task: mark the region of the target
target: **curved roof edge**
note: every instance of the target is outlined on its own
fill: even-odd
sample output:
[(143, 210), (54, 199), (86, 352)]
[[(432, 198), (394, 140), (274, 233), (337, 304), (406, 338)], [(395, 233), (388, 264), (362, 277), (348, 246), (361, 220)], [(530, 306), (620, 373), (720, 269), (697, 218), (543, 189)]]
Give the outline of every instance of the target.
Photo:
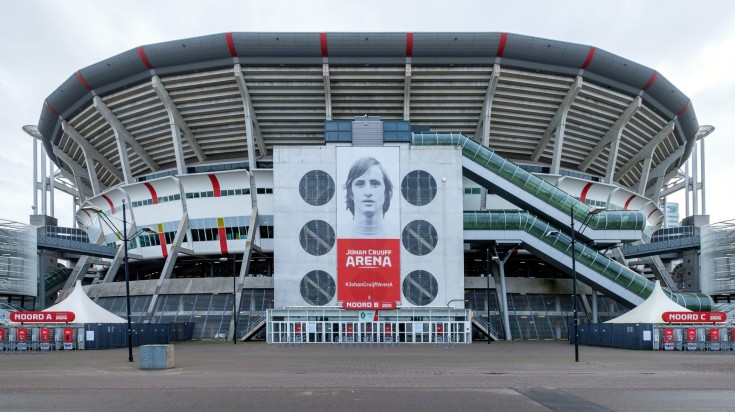
[(107, 94), (144, 81), (154, 74), (182, 74), (204, 69), (226, 68), (238, 63), (243, 65), (264, 64), (322, 64), (327, 57), (332, 64), (365, 64), (367, 59), (376, 64), (405, 64), (408, 58), (415, 65), (444, 64), (463, 64), (470, 65), (498, 63), (506, 67), (571, 76), (579, 74), (587, 81), (629, 95), (641, 95), (645, 104), (668, 121), (676, 118), (675, 136), (686, 147), (683, 159), (688, 158), (699, 127), (690, 99), (655, 70), (595, 47), (510, 33), (223, 33), (140, 46), (81, 69), (71, 76), (46, 98), (37, 124), (49, 156), (55, 159), (51, 145), (61, 137), (61, 119), (69, 119), (91, 103), (94, 96)]

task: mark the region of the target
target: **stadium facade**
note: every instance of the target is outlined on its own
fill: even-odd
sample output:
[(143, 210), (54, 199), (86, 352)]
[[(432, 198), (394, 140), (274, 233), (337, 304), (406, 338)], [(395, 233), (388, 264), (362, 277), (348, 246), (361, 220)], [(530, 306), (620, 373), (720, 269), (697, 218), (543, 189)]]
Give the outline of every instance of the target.
[[(587, 321), (606, 320), (643, 301), (653, 291), (652, 275), (667, 280), (660, 261), (630, 263), (620, 252), (623, 244), (647, 244), (665, 220), (659, 206), (675, 188), (676, 177), (703, 135), (690, 100), (658, 72), (598, 48), (508, 33), (224, 33), (139, 47), (77, 71), (45, 100), (38, 126), (38, 138), (78, 201), (77, 221), (93, 242), (118, 248), (111, 259), (100, 260), (81, 254), (64, 288), (81, 279), (93, 279), (86, 292), (116, 314), (126, 311), (120, 234), (124, 220), (129, 234), (150, 227), (157, 233), (139, 235), (129, 243), (132, 310), (135, 322), (195, 321), (198, 338), (250, 337), (266, 324), (267, 340), (337, 341), (468, 342), (475, 328), (497, 339), (565, 339), (573, 305), (569, 276), (574, 265), (582, 285), (578, 302)], [(710, 310), (710, 297), (668, 281), (670, 297), (694, 310)]]

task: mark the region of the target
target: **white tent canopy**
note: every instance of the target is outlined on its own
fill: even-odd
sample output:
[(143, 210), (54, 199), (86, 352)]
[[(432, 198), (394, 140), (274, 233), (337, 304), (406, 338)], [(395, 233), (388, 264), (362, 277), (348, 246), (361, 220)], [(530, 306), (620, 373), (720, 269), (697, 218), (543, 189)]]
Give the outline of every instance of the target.
[(81, 281), (77, 281), (73, 291), (61, 302), (44, 310), (44, 312), (49, 311), (67, 311), (75, 313), (75, 319), (72, 323), (76, 324), (87, 323), (126, 323), (126, 320), (104, 309), (89, 298), (84, 291), (81, 285)]
[(654, 290), (646, 300), (635, 308), (624, 314), (616, 318), (610, 320), (604, 323), (665, 323), (662, 318), (663, 312), (690, 312), (692, 311), (674, 302), (665, 294), (658, 281), (656, 280)]

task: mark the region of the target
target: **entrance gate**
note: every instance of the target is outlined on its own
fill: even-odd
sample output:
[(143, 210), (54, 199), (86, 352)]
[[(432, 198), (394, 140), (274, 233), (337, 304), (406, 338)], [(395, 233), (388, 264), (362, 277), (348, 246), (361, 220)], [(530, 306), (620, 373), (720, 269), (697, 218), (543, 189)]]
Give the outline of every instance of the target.
[(362, 321), (357, 311), (347, 311), (336, 308), (325, 309), (303, 308), (268, 311), (267, 338), (268, 343), (319, 343), (364, 344), (427, 343), (471, 343), (471, 314), (469, 310), (445, 308), (415, 309), (401, 309), (390, 311), (380, 311), (376, 322), (371, 315), (371, 321)]

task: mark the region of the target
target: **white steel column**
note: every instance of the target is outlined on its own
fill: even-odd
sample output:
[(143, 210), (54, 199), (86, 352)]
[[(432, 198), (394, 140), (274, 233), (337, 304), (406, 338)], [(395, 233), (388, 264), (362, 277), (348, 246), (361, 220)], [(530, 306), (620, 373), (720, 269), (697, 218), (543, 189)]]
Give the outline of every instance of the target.
[[(481, 138), (482, 146), (489, 147), (490, 132), (491, 124), (491, 118), (492, 104), (500, 75), (500, 65), (495, 64), (488, 85), (484, 101), (482, 113), (478, 123), (478, 129), (482, 125)], [(486, 208), (488, 191), (486, 187), (482, 187), (480, 197), (480, 210), (485, 210)]]
[(151, 157), (147, 154), (143, 148), (131, 135), (120, 121), (99, 97), (95, 96), (92, 103), (99, 113), (108, 123), (111, 127), (115, 135), (120, 159), (126, 184), (132, 183), (133, 179), (127, 152), (127, 145), (130, 145), (133, 150), (148, 167), (152, 171), (158, 171), (160, 168)]
[(49, 216), (54, 217), (55, 211), (54, 207), (55, 201), (54, 193), (55, 193), (54, 181), (55, 179), (55, 166), (51, 158), (48, 159), (49, 165), (49, 177), (48, 181), (49, 185), (48, 189), (49, 193)]
[(38, 214), (38, 161), (38, 139), (34, 137), (33, 140), (33, 215)]
[(411, 62), (411, 58), (407, 57), (406, 59), (404, 81), (404, 95), (403, 120), (410, 120), (410, 103), (411, 85), (412, 67)]
[(685, 163), (685, 179), (684, 183), (685, 191), (685, 217), (690, 217), (690, 188), (689, 165), (689, 159)]
[(698, 215), (699, 209), (699, 205), (697, 185), (698, 177), (698, 159), (697, 146), (696, 141), (693, 145), (692, 156), (691, 154), (692, 164), (692, 191), (693, 211), (693, 215)]
[(47, 156), (46, 151), (44, 145), (41, 145), (41, 206), (41, 210), (40, 214), (47, 215), (47, 199), (46, 192), (47, 186), (46, 161)]
[(560, 166), (561, 152), (563, 145), (564, 136), (567, 113), (571, 107), (574, 100), (583, 86), (583, 80), (581, 76), (577, 76), (571, 85), (569, 90), (546, 128), (542, 137), (536, 147), (531, 157), (534, 162), (538, 161), (553, 135), (555, 135), (555, 148), (552, 157), (551, 174), (558, 174)]
[(700, 141), (701, 170), (701, 183), (700, 188), (701, 192), (702, 212), (703, 216), (707, 214), (706, 207), (706, 195), (705, 186), (706, 182), (705, 173), (705, 143), (703, 137)]
[(151, 79), (152, 86), (164, 106), (168, 115), (171, 129), (174, 152), (177, 168), (177, 172), (180, 176), (186, 173), (186, 168), (184, 152), (182, 144), (181, 133), (183, 132), (184, 136), (200, 162), (206, 160), (206, 157), (193, 134), (165, 88), (165, 86), (157, 75), (153, 75)]
[(332, 120), (332, 113), (331, 90), (331, 83), (329, 69), (329, 65), (326, 56), (323, 60), (323, 79), (325, 99), (325, 120)]
[(87, 172), (94, 196), (100, 193), (103, 189), (100, 185), (95, 166), (95, 161), (105, 168), (122, 182), (124, 178), (123, 174), (107, 159), (96, 149), (78, 132), (70, 125), (66, 121), (62, 121), (62, 130), (81, 148), (84, 155)]

